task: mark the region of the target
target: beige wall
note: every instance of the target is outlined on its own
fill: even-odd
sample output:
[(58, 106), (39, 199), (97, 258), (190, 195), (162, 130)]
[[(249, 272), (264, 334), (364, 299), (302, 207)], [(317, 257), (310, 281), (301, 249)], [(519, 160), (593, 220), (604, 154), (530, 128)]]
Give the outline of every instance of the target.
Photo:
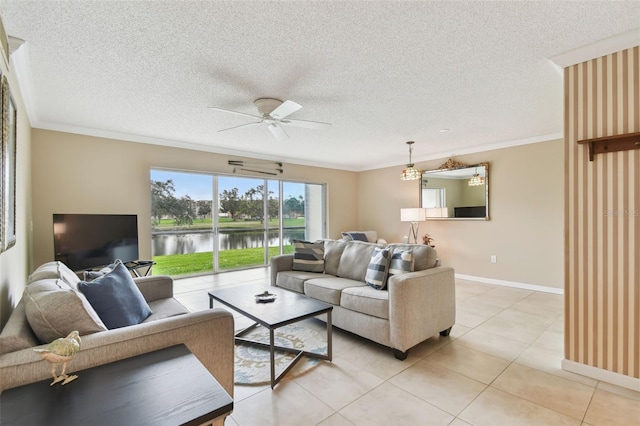
[(565, 164), (566, 176), (565, 221), (566, 225), (565, 320), (565, 358), (570, 361), (640, 379), (640, 224), (640, 150), (636, 150), (595, 155), (594, 161), (589, 161), (588, 147), (576, 144), (578, 140), (636, 132), (640, 132), (640, 46), (585, 62), (565, 69)]
[[(458, 274), (539, 286), (563, 288), (563, 145), (562, 140), (557, 140), (455, 157), (456, 160), (469, 164), (489, 162), (490, 221), (473, 221), (465, 220), (443, 221), (431, 220), (420, 224), (420, 234), (429, 233), (435, 240), (436, 249), (443, 263), (454, 267)], [(391, 242), (402, 241), (402, 237), (408, 234), (408, 225), (400, 221), (400, 208), (419, 206), (419, 181), (402, 182), (399, 177), (402, 166), (358, 173), (358, 221), (360, 229), (376, 229), (380, 236)], [(415, 164), (422, 170), (437, 169), (446, 159)], [(490, 263), (490, 255), (497, 255), (497, 264)]]
[[(139, 215), (139, 234), (141, 243), (140, 258), (150, 258), (151, 252), (149, 170), (153, 167), (231, 174), (233, 168), (227, 164), (227, 160), (240, 158), (211, 153), (92, 137), (66, 133), (33, 129), (33, 217), (34, 241), (33, 252), (35, 265), (54, 259), (52, 213), (135, 213)], [(355, 228), (357, 223), (357, 206), (355, 197), (357, 181), (356, 173), (336, 170), (285, 164), (281, 179), (327, 184), (328, 200), (328, 235), (337, 238), (342, 230)]]
[[(52, 213), (59, 212), (139, 213), (141, 241), (150, 241), (148, 180), (151, 167), (222, 173), (230, 173), (229, 156), (36, 129), (30, 130), (23, 107), (19, 101), (18, 206), (18, 241), (15, 247), (0, 256), (1, 325), (21, 296), (26, 275), (36, 266), (53, 258)], [(428, 232), (436, 238), (435, 244), (443, 263), (454, 266), (459, 274), (559, 288), (562, 282), (562, 145), (556, 141), (499, 150), (455, 158), (468, 163), (490, 162), (490, 221), (430, 221), (421, 224), (421, 234)], [(327, 183), (328, 197), (328, 237), (336, 238), (346, 229), (374, 229), (390, 241), (400, 241), (407, 233), (407, 226), (399, 221), (399, 208), (419, 205), (419, 183), (399, 181), (400, 166), (359, 173), (286, 164), (283, 179)], [(445, 159), (416, 164), (423, 169), (437, 168)], [(140, 256), (150, 257), (150, 245), (142, 245)], [(490, 254), (499, 257), (496, 265), (489, 262)]]
[(29, 269), (30, 262), (31, 234), (31, 177), (30, 173), (31, 143), (30, 127), (23, 102), (12, 68), (7, 69), (4, 63), (0, 58), (0, 66), (2, 73), (8, 80), (9, 86), (17, 108), (17, 152), (16, 159), (17, 163), (16, 172), (16, 244), (6, 252), (0, 254), (0, 327), (4, 325), (9, 316), (12, 309), (18, 302), (22, 295), (26, 275)]

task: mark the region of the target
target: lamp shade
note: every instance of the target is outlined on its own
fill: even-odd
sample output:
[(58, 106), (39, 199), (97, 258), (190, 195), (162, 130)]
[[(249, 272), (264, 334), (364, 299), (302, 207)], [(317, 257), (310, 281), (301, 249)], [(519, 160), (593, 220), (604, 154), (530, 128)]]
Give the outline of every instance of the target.
[(414, 143), (414, 141), (405, 142), (409, 145), (409, 162), (406, 167), (401, 174), (401, 180), (405, 181), (412, 180), (416, 180), (421, 178), (421, 171), (414, 167), (414, 165), (411, 160), (412, 146)]
[(401, 222), (420, 222), (426, 220), (426, 210), (423, 208), (401, 208)]
[(414, 165), (412, 164), (408, 164), (406, 169), (403, 170), (401, 174), (401, 180), (415, 180), (420, 179), (421, 175), (421, 171), (412, 166)]

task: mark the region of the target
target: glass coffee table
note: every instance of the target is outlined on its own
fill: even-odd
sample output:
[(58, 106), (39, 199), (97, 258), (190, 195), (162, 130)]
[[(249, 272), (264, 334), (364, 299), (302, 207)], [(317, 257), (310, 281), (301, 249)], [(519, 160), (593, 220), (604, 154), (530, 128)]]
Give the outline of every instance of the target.
[[(214, 299), (254, 321), (253, 325), (238, 332), (235, 338), (236, 343), (244, 343), (268, 348), (270, 355), (270, 379), (272, 389), (291, 368), (304, 356), (332, 361), (332, 305), (286, 290), (264, 284), (252, 284), (208, 292), (211, 309)], [(275, 330), (286, 325), (301, 321), (305, 319), (318, 316), (326, 313), (327, 350), (326, 354), (321, 354), (275, 345), (274, 336)], [(295, 358), (291, 362), (280, 374), (276, 376), (275, 369), (274, 354), (276, 350), (295, 354)], [(269, 344), (246, 339), (242, 337), (259, 325), (263, 326), (269, 330)], [(257, 295), (261, 296), (266, 292), (274, 295), (273, 301), (258, 301)], [(268, 297), (262, 297), (259, 299), (268, 299)]]

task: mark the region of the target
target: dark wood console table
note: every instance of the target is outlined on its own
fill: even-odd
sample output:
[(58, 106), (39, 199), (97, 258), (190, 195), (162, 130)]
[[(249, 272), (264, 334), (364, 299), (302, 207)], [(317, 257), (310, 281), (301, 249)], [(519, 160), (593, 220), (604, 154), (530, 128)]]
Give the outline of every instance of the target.
[(233, 400), (209, 372), (183, 344), (77, 372), (73, 371), (73, 360), (69, 364), (69, 370), (80, 377), (64, 386), (59, 384), (49, 387), (50, 379), (6, 390), (0, 396), (0, 425), (7, 425), (200, 425), (204, 423), (222, 425), (225, 417), (233, 410)]

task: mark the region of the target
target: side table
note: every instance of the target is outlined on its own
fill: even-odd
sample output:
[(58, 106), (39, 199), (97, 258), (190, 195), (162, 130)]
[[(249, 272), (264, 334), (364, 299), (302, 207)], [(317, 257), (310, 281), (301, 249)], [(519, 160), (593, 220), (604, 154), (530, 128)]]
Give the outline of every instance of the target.
[[(151, 272), (153, 267), (156, 263), (151, 260), (140, 260), (134, 261), (124, 263), (124, 265), (135, 277), (148, 276)], [(139, 269), (147, 268), (143, 275), (140, 274)]]
[(209, 372), (184, 345), (179, 345), (76, 372), (73, 368), (73, 360), (69, 365), (69, 370), (79, 375), (78, 379), (63, 386), (59, 384), (49, 387), (50, 379), (6, 390), (0, 396), (0, 425), (200, 425), (224, 425), (224, 418), (233, 410), (233, 400)]

